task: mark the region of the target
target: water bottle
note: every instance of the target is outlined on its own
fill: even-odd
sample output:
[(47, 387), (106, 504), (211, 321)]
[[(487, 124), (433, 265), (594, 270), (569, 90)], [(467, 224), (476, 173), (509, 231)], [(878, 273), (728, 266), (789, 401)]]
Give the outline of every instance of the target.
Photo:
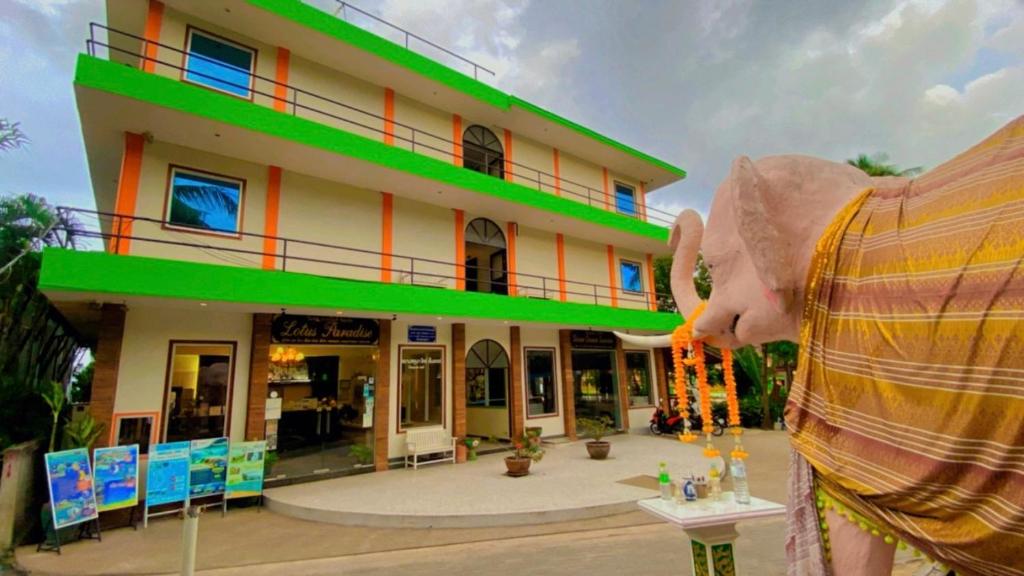
[(733, 481), (733, 489), (735, 501), (740, 504), (750, 504), (750, 496), (745, 465), (743, 461), (738, 459), (732, 459), (730, 468)]
[(714, 501), (719, 501), (721, 498), (721, 477), (716, 465), (712, 464), (709, 476), (709, 496)]
[(666, 463), (661, 461), (659, 464), (659, 486), (661, 499), (665, 501), (672, 501), (672, 486)]

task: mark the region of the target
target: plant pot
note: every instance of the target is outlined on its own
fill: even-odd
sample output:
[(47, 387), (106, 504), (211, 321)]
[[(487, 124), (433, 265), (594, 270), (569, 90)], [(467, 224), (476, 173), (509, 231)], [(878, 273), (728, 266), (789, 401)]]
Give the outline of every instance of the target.
[(467, 459), (467, 453), (468, 449), (465, 444), (456, 444), (456, 462), (465, 462)]
[(526, 435), (529, 436), (540, 437), (542, 434), (542, 427), (538, 426), (533, 427), (526, 427), (525, 430)]
[(521, 477), (529, 474), (529, 470), (532, 460), (529, 458), (506, 457), (505, 460), (508, 476), (513, 477)]
[(586, 443), (586, 446), (591, 459), (600, 460), (606, 459), (610, 451), (611, 446), (609, 442), (605, 441), (591, 441)]

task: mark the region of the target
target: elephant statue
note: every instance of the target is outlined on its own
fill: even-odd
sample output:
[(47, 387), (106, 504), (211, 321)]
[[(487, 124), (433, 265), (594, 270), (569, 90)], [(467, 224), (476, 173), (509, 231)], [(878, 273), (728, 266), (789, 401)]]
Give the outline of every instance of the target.
[[(789, 575), (890, 574), (896, 548), (908, 545), (959, 574), (1024, 575), (1024, 120), (1021, 116), (969, 150), (916, 179), (870, 177), (852, 166), (796, 155), (736, 159), (727, 178), (716, 190), (705, 230), (695, 211), (679, 214), (669, 240), (673, 249), (672, 290), (681, 314), (688, 314), (699, 302), (692, 279), (698, 249), (709, 267), (713, 289), (703, 314), (694, 322), (694, 337), (724, 348), (788, 339), (800, 343), (800, 362), (785, 412), (792, 447), (786, 545)], [(668, 346), (669, 336), (619, 336), (637, 344)]]

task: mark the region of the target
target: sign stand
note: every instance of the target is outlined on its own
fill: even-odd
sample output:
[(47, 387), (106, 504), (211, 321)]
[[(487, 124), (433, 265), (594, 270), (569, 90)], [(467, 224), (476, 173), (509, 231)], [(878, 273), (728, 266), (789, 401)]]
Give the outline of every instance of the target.
[(61, 530), (75, 528), (79, 539), (92, 539), (101, 540), (101, 534), (93, 473), (88, 451), (85, 447), (57, 452), (44, 453), (44, 457), (49, 497), (49, 514), (43, 514), (43, 524), (46, 537), (37, 546), (37, 551), (55, 551), (61, 555)]

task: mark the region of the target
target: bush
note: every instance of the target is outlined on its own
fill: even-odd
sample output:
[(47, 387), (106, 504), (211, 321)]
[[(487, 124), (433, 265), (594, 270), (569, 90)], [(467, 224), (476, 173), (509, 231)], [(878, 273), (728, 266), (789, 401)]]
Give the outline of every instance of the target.
[(741, 423), (743, 427), (750, 428), (760, 427), (763, 419), (761, 400), (758, 396), (747, 396), (740, 399), (739, 403)]

